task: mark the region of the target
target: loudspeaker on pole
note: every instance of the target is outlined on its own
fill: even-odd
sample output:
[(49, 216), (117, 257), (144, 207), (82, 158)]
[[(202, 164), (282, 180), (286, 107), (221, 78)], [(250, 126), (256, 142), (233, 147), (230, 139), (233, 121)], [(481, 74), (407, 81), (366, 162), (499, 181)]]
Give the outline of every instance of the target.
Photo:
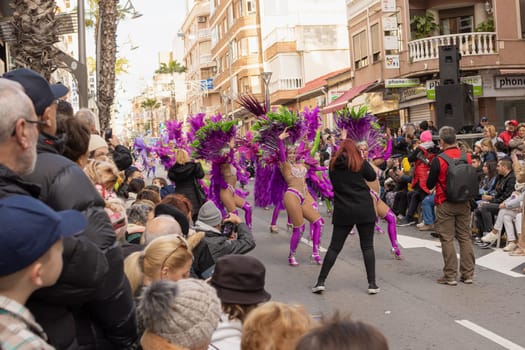
[(436, 111), (436, 123), (439, 128), (446, 125), (449, 126), (453, 126), (458, 133), (465, 125), (474, 125), (474, 112), (473, 89), (472, 85), (461, 83), (463, 84), (443, 85), (436, 86), (436, 101), (435, 105)]

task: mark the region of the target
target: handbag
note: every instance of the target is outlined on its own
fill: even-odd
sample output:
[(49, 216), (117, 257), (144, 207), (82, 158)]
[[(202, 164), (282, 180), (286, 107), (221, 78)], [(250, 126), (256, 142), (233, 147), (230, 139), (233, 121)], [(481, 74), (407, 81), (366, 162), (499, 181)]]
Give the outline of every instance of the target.
[(198, 181), (197, 181), (195, 177), (193, 180), (197, 199), (200, 206), (206, 202), (207, 198), (206, 194), (204, 190)]

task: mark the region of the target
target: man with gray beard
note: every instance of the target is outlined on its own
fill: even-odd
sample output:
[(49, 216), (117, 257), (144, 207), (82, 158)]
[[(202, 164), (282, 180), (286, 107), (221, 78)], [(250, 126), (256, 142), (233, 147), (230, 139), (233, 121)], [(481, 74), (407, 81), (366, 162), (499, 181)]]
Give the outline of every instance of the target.
[[(38, 290), (28, 301), (27, 305), (48, 336), (49, 343), (58, 349), (78, 349), (82, 350), (95, 349), (132, 349), (136, 346), (137, 334), (134, 304), (129, 285), (123, 271), (123, 257), (110, 220), (104, 208), (105, 202), (81, 168), (75, 163), (61, 155), (65, 143), (62, 135), (57, 135), (56, 114), (59, 98), (68, 93), (63, 84), (50, 85), (46, 79), (32, 70), (21, 68), (3, 74), (3, 78), (18, 82), (32, 102), (38, 121), (37, 161), (32, 172), (23, 176), (25, 180), (39, 185), (41, 189), (38, 198), (56, 211), (75, 209), (84, 213), (88, 221), (86, 229), (80, 234), (64, 241), (64, 267), (57, 284), (51, 287)], [(24, 122), (31, 120), (23, 116), (17, 119), (16, 136), (23, 131)]]
[(27, 175), (33, 171), (35, 166), (37, 156), (36, 151), (36, 146), (39, 132), (37, 127), (40, 122), (37, 117), (31, 101), (26, 95), (21, 85), (15, 82), (6, 79), (0, 78), (0, 198), (15, 194), (30, 195), (37, 198), (40, 190), (38, 186), (24, 181), (20, 176)]

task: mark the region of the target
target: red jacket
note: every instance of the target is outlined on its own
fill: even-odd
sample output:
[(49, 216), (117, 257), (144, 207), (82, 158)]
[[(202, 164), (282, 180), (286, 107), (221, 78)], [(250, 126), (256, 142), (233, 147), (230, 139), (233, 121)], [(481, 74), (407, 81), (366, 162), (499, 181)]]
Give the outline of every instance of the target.
[[(414, 164), (414, 170), (412, 183), (411, 184), (413, 188), (418, 182), (420, 187), (425, 193), (429, 194), (430, 192), (426, 184), (429, 174), (430, 166), (426, 164), (421, 160), (417, 159)], [(429, 152), (423, 147), (418, 147), (423, 154), (426, 159), (431, 163), (435, 155)]]
[(502, 139), (506, 146), (509, 146), (509, 143), (511, 139), (515, 136), (516, 136), (516, 132), (512, 133), (508, 132), (510, 131), (504, 130), (506, 131), (501, 132), (499, 136)]
[[(436, 156), (432, 162), (430, 171), (427, 183), (428, 188), (433, 188), (435, 184), (435, 204), (437, 205), (441, 204), (447, 200), (446, 195), (446, 176), (448, 168), (448, 164), (445, 160), (438, 156)], [(450, 157), (454, 159), (460, 158), (461, 152), (458, 147), (450, 147), (443, 152)], [(470, 153), (467, 153), (467, 160), (470, 165), (472, 162)]]

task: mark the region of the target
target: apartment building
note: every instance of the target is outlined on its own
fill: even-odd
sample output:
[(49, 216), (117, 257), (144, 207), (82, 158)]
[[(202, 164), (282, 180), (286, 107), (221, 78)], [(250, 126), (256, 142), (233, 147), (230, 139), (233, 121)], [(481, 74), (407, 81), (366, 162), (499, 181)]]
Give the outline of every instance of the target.
[(220, 91), (215, 89), (217, 69), (216, 61), (212, 60), (210, 25), (210, 4), (209, 0), (198, 1), (188, 1), (188, 13), (182, 25), (181, 30), (178, 36), (183, 39), (183, 48), (182, 61), (186, 67), (185, 94), (186, 115), (203, 112), (207, 114), (215, 114), (221, 111)]
[[(461, 54), (460, 66), (461, 80), (474, 86), (474, 110), (476, 123), (481, 116), (487, 116), (490, 122), (501, 128), (506, 119), (525, 121), (525, 57), (521, 54), (525, 48), (525, 2), (520, 0), (382, 0), (351, 0), (346, 3), (352, 66), (355, 70), (354, 86), (374, 85), (372, 91), (347, 98), (348, 106), (356, 106), (365, 103), (392, 126), (411, 121), (416, 123), (425, 119), (435, 120), (435, 88), (439, 81), (439, 46), (456, 44)], [(429, 20), (436, 25), (424, 28), (416, 25), (423, 20)]]

